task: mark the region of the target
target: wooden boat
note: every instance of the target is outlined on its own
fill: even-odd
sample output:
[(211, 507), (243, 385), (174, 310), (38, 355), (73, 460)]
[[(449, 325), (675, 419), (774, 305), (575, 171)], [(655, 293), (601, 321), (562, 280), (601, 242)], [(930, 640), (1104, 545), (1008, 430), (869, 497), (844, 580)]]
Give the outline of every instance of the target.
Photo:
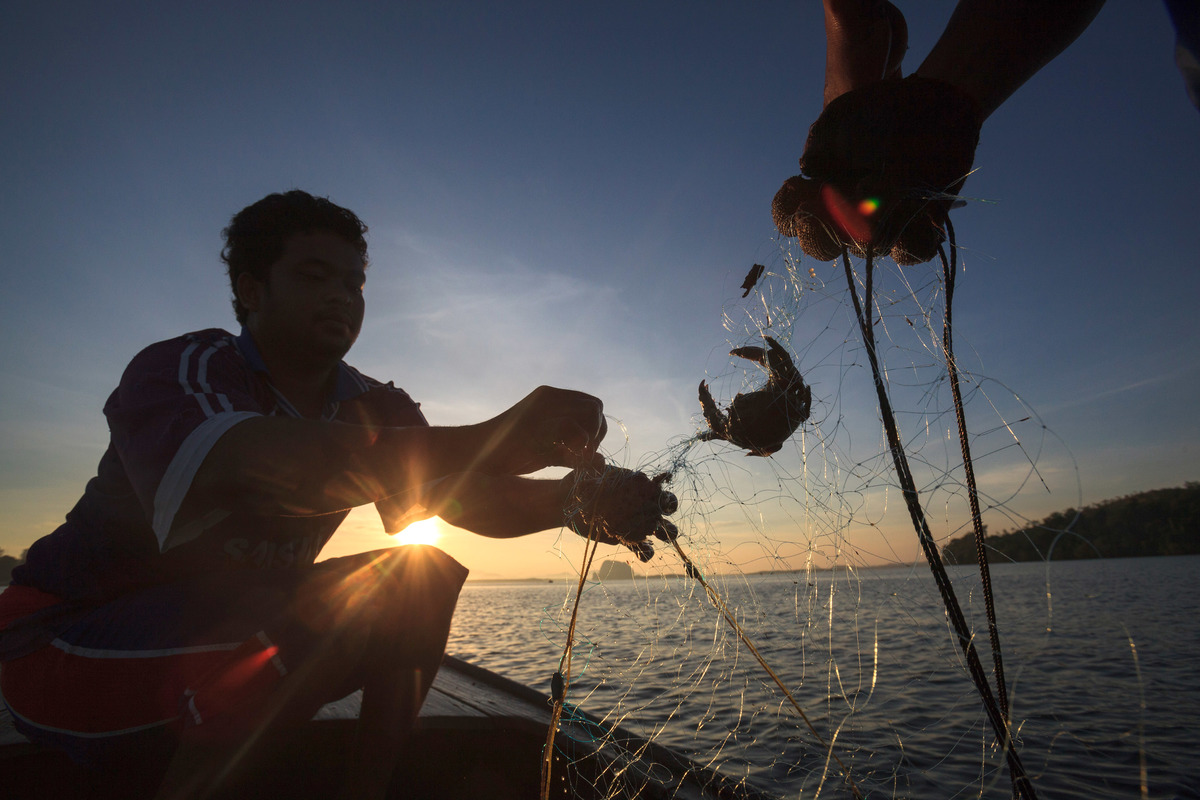
[[(536, 800), (540, 795), (540, 771), (551, 711), (548, 695), (447, 655), (423, 709), (410, 747), (406, 749), (393, 780), (391, 794), (394, 798), (442, 800)], [(557, 798), (644, 798), (652, 800), (776, 800), (744, 780), (736, 780), (695, 763), (680, 754), (574, 708), (557, 732), (550, 797)], [(102, 773), (75, 766), (61, 754), (30, 743), (12, 728), (10, 715), (0, 703), (0, 795), (8, 800), (86, 798), (132, 800), (153, 796), (159, 774), (116, 768)], [(271, 767), (237, 792), (236, 797), (332, 798), (351, 742), (360, 699), (357, 693), (324, 708), (270, 759)]]

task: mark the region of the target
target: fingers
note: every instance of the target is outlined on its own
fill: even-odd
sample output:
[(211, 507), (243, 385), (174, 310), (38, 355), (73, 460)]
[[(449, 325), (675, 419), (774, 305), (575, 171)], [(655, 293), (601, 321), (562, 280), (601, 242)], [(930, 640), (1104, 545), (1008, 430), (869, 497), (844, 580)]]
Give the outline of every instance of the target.
[(777, 193), (772, 204), (772, 214), (777, 228), (782, 236), (797, 236), (802, 250), (814, 260), (825, 262), (834, 260), (841, 252), (842, 245), (833, 223), (820, 198), (820, 182), (800, 176), (795, 176), (787, 180)]
[(566, 455), (566, 461), (573, 461), (576, 463), (567, 463), (562, 465), (585, 472), (596, 473), (602, 472), (605, 468), (606, 463), (603, 455), (594, 452), (590, 454), (575, 454), (568, 452)]
[(604, 458), (596, 451), (608, 429), (606, 423), (601, 415), (598, 428), (580, 424), (578, 419), (563, 419), (558, 421), (556, 432), (551, 435), (552, 446), (547, 466), (564, 466), (574, 469), (582, 469), (603, 470), (605, 466)]
[(581, 392), (541, 386), (490, 422), (491, 434), (489, 468), (510, 474), (527, 474), (549, 466), (565, 466), (573, 468), (602, 469), (603, 461), (596, 452), (607, 432), (607, 423), (603, 413), (603, 404), (598, 398)]
[(603, 412), (603, 403), (596, 397), (580, 392), (541, 386), (535, 393), (540, 395), (532, 405), (530, 413), (541, 415), (545, 422), (545, 431), (551, 445), (547, 466), (565, 466), (573, 468), (603, 468), (603, 459), (597, 455), (597, 449), (607, 433), (607, 422)]
[(540, 394), (538, 405), (549, 417), (558, 417), (571, 422), (576, 426), (576, 432), (594, 445), (598, 445), (608, 430), (603, 413), (603, 402), (598, 398), (582, 392), (546, 387), (540, 387), (534, 394)]

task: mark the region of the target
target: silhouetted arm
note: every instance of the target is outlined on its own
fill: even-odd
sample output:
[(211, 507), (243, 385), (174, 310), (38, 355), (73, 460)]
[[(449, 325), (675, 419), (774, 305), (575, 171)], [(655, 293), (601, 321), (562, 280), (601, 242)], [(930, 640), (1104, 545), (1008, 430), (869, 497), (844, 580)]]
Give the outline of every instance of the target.
[(1076, 40), (1093, 20), (1103, 5), (1105, 0), (961, 0), (938, 41), (915, 74), (943, 81), (965, 92), (977, 102), (984, 120), (1029, 79)]
[(538, 480), (518, 476), (465, 473), (450, 475), (423, 488), (418, 501), (427, 511), (452, 524), (491, 538), (509, 538), (568, 525), (578, 534), (611, 545), (624, 545), (645, 561), (655, 552), (647, 538), (653, 536), (665, 541), (675, 538), (676, 528), (664, 518), (677, 510), (677, 497), (662, 488), (667, 475), (652, 478), (640, 472), (611, 466), (598, 470), (576, 470), (557, 480)]
[(486, 422), (460, 427), (373, 428), (293, 418), (253, 417), (231, 427), (215, 443), (192, 480), (178, 518), (185, 521), (215, 508), (265, 515), (309, 516), (333, 512), (415, 491), (450, 474), (470, 472), (509, 476), (533, 472), (548, 466), (603, 466), (603, 460), (595, 451), (606, 431), (600, 400), (578, 392), (540, 387), (514, 406)]

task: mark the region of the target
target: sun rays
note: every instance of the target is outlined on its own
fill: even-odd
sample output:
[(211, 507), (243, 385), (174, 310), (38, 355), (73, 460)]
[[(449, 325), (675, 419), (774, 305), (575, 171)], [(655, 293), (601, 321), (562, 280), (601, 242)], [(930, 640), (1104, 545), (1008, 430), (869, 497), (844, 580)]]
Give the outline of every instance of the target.
[(397, 545), (410, 545), (414, 544), (429, 545), (437, 545), (442, 537), (441, 524), (437, 518), (430, 518), (412, 523), (393, 537)]

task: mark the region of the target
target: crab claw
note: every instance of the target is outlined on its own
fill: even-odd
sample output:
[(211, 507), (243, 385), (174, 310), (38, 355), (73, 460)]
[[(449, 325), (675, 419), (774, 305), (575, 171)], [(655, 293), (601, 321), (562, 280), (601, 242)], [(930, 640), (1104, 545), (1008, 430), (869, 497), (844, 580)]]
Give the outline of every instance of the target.
[(769, 344), (769, 350), (756, 346), (748, 346), (736, 348), (730, 351), (730, 355), (753, 361), (768, 369), (769, 377), (773, 379), (789, 379), (796, 371), (790, 355), (787, 350), (769, 335), (764, 334), (763, 338)]
[(705, 381), (701, 380), (699, 387), (698, 394), (704, 416), (709, 429), (700, 435), (700, 441), (709, 441), (715, 439), (724, 438), (723, 432), (727, 425), (728, 420), (718, 407)]
[(643, 540), (644, 541), (628, 542), (624, 543), (627, 548), (643, 563), (649, 562), (655, 554), (653, 545)]
[(764, 340), (768, 343), (770, 348), (767, 354), (767, 366), (772, 373), (781, 374), (792, 374), (796, 372), (794, 364), (788, 351), (773, 338), (764, 334)]
[(746, 346), (733, 349), (730, 351), (730, 355), (756, 362), (765, 367), (769, 366), (767, 361), (768, 357), (767, 351), (764, 348), (756, 346)]

